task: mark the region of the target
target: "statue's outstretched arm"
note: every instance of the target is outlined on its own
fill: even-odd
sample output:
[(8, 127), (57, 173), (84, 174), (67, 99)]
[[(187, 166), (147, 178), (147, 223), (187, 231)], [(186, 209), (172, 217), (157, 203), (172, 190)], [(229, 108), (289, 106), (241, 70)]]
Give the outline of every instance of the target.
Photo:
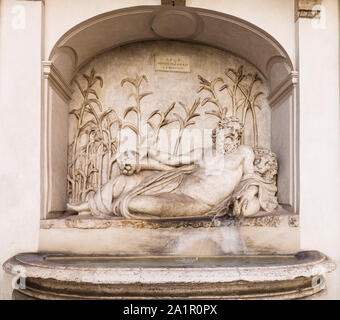
[(188, 153), (179, 155), (173, 155), (166, 152), (162, 152), (158, 150), (154, 149), (149, 149), (148, 152), (149, 157), (159, 162), (168, 166), (179, 166), (188, 164), (192, 164), (198, 161), (202, 156), (202, 152), (197, 152), (197, 150), (193, 150)]
[(164, 164), (152, 158), (148, 157), (149, 158), (143, 158), (141, 162), (140, 161), (140, 166), (141, 170), (153, 170), (162, 171), (166, 171), (174, 169), (174, 166), (169, 166), (171, 165)]

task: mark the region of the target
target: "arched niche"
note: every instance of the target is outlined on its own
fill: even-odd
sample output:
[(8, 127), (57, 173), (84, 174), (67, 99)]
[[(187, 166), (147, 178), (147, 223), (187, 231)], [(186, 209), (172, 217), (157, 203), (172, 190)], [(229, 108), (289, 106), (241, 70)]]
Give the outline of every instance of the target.
[(298, 208), (297, 151), (298, 130), (297, 123), (296, 90), (297, 74), (293, 69), (293, 64), (283, 47), (268, 33), (244, 20), (219, 12), (197, 8), (174, 8), (167, 6), (138, 6), (105, 13), (94, 17), (79, 24), (64, 34), (56, 43), (49, 56), (49, 61), (43, 62), (44, 80), (44, 91), (42, 152), (44, 165), (42, 175), (42, 218), (47, 217), (48, 213), (65, 210), (67, 199), (66, 193), (68, 126), (69, 103), (72, 96), (72, 82), (80, 69), (95, 57), (114, 48), (136, 42), (167, 39), (189, 42), (210, 46), (233, 54), (241, 58), (258, 70), (267, 84), (269, 92), (268, 101), (272, 110), (271, 123), (271, 148), (278, 156), (280, 171), (278, 182), (278, 197), (281, 204), (296, 214)]

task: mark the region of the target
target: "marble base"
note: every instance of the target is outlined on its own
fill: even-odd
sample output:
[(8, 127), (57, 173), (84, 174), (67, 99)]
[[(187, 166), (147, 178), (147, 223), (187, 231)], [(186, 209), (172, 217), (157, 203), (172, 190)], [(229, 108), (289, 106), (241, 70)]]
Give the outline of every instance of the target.
[(4, 271), (14, 275), (19, 268), (25, 271), (26, 287), (14, 291), (13, 295), (15, 299), (168, 299), (182, 298), (191, 299), (203, 298), (226, 299), (287, 299), (300, 298), (314, 294), (325, 288), (325, 273), (335, 270), (335, 264), (327, 257), (318, 251), (308, 251), (287, 255), (254, 254), (250, 255), (236, 255), (209, 257), (186, 257), (164, 256), (152, 257), (136, 256), (98, 255), (72, 255), (52, 253), (28, 253), (20, 254), (7, 261), (4, 265)]
[(191, 255), (208, 256), (255, 252), (282, 253), (295, 252), (299, 250), (299, 237), (298, 216), (289, 214), (273, 214), (241, 219), (230, 219), (222, 218), (214, 220), (210, 218), (167, 219), (161, 220), (132, 220), (115, 218), (101, 219), (90, 216), (73, 216), (43, 220), (41, 222), (39, 242), (39, 252), (52, 252), (56, 251), (68, 253), (91, 254), (96, 253), (107, 254), (170, 255)]

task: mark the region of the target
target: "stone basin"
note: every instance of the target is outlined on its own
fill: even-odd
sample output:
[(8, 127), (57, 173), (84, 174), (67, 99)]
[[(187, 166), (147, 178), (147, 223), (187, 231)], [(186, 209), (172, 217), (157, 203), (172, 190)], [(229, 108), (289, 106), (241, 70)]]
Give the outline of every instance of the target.
[(170, 256), (93, 255), (81, 255), (57, 253), (26, 253), (20, 254), (8, 260), (4, 265), (4, 270), (14, 275), (19, 271), (25, 276), (25, 288), (17, 288), (13, 293), (14, 298), (19, 299), (117, 299), (140, 298), (146, 299), (201, 298), (230, 299), (284, 299), (301, 298), (316, 293), (325, 288), (325, 273), (335, 270), (335, 264), (325, 255), (317, 251), (305, 251), (289, 254), (256, 254), (201, 257), (188, 256), (184, 257)]

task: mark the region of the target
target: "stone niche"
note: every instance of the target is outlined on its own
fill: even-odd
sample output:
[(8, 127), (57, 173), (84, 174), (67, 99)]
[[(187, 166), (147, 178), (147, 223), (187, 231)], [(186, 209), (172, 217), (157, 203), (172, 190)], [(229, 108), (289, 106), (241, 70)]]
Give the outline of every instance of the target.
[[(290, 252), (298, 250), (298, 217), (294, 208), (294, 182), (292, 178), (292, 140), (293, 92), (285, 94), (285, 99), (281, 99), (284, 83), (273, 92), (266, 76), (253, 65), (244, 59), (226, 51), (202, 44), (179, 41), (162, 40), (138, 42), (116, 48), (94, 57), (80, 69), (73, 79), (71, 100), (68, 105), (68, 125), (67, 174), (57, 176), (58, 166), (51, 181), (59, 182), (50, 200), (62, 201), (65, 209), (66, 203), (75, 204), (86, 201), (89, 193), (96, 191), (108, 181), (118, 175), (119, 170), (114, 158), (119, 151), (129, 150), (146, 143), (156, 143), (160, 150), (174, 154), (186, 153), (193, 148), (211, 145), (211, 134), (220, 118), (235, 115), (244, 122), (245, 128), (242, 143), (257, 148), (271, 149), (278, 156), (279, 172), (277, 181), (279, 206), (272, 212), (260, 212), (252, 218), (230, 219), (223, 217), (217, 219), (203, 218), (165, 219), (158, 221), (130, 220), (123, 217), (99, 218), (86, 214), (74, 215), (70, 212), (56, 214), (51, 210), (49, 216), (41, 222), (40, 251), (57, 251), (83, 253), (205, 255), (247, 252)], [(256, 116), (250, 110), (243, 115), (246, 93)], [(78, 122), (85, 99), (91, 99), (91, 106), (85, 107), (82, 123)], [(103, 133), (103, 143), (97, 140), (94, 128), (98, 128), (98, 122)], [(65, 173), (66, 163), (61, 168)], [(60, 190), (65, 194), (60, 198)]]

